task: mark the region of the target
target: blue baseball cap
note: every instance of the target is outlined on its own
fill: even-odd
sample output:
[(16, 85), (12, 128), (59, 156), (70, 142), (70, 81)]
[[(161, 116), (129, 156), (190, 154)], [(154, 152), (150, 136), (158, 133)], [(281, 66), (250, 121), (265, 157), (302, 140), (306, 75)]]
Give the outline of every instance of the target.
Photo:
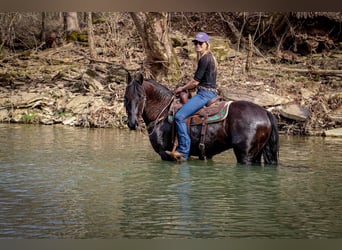
[(209, 42), (209, 37), (207, 33), (203, 32), (198, 32), (200, 33), (197, 33), (194, 39), (193, 41), (192, 39), (192, 42), (196, 41), (203, 42)]

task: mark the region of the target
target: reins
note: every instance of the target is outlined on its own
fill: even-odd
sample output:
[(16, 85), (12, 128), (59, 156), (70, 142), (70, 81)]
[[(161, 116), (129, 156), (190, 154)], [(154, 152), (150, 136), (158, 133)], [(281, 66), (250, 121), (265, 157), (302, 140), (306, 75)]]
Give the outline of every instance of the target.
[[(153, 128), (153, 130), (148, 134), (151, 135), (154, 133), (154, 132), (157, 124), (165, 118), (166, 117), (161, 117), (161, 116), (165, 111), (171, 104), (173, 101), (175, 97), (174, 95), (173, 95), (168, 103), (162, 110), (158, 115), (156, 119), (148, 124), (147, 129), (147, 130), (151, 128), (152, 126)], [(145, 105), (145, 102), (144, 103)]]
[(138, 120), (139, 125), (142, 119), (143, 121), (142, 114), (145, 108), (146, 104), (146, 97), (144, 94), (143, 101), (144, 99), (143, 104), (141, 110), (139, 111), (137, 115), (139, 119)]

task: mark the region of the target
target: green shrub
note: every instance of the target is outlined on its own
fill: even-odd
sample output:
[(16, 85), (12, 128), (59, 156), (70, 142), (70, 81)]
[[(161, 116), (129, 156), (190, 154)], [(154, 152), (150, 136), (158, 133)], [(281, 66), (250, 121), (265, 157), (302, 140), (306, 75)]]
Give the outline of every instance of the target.
[(24, 123), (39, 123), (39, 118), (37, 114), (35, 113), (25, 113), (27, 114), (23, 114), (21, 118), (21, 121)]

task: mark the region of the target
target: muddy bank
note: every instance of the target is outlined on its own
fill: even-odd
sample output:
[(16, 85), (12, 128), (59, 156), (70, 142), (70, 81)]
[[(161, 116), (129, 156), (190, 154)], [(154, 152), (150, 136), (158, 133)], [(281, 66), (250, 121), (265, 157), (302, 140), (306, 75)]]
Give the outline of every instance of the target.
[[(122, 65), (133, 72), (139, 68), (138, 60), (133, 60), (124, 64), (107, 57), (100, 57), (96, 61), (90, 60), (86, 49), (79, 45), (71, 43), (57, 48), (43, 51), (26, 52), (9, 55), (0, 61), (0, 121), (14, 123), (30, 123), (50, 125), (57, 124), (86, 127), (113, 127), (126, 128), (125, 123), (126, 117), (123, 105), (123, 95), (125, 87), (126, 71), (122, 70)], [(245, 69), (247, 55), (239, 52), (228, 46), (223, 48), (217, 37), (216, 48), (214, 42), (214, 51), (218, 56), (219, 68), (218, 83), (221, 94), (225, 99), (236, 100), (248, 100), (256, 103), (272, 111), (277, 116), (280, 133), (287, 134), (304, 135), (331, 136), (336, 134), (327, 131), (341, 127), (342, 122), (341, 63), (342, 54), (339, 50), (331, 52), (329, 55), (317, 54), (306, 57), (298, 58), (295, 64), (280, 61), (271, 55), (263, 56), (255, 56), (252, 61), (251, 71), (247, 73)], [(184, 76), (184, 81), (190, 78), (195, 64), (191, 52), (184, 56), (184, 51), (189, 51), (186, 46), (178, 46), (176, 50), (183, 66)], [(161, 82), (173, 90), (178, 83)], [(135, 51), (136, 57), (143, 58), (142, 51)]]

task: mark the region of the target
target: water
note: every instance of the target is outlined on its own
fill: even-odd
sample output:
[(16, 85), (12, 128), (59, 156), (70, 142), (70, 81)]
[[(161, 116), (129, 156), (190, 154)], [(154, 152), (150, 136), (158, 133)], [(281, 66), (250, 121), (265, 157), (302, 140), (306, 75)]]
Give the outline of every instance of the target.
[(281, 136), (280, 167), (249, 167), (236, 165), (233, 152), (229, 151), (217, 156), (211, 161), (191, 160), (181, 164), (161, 161), (159, 157), (152, 149), (146, 135), (136, 132), (114, 129), (87, 129), (59, 126), (41, 126), (6, 124), (0, 124), (0, 238), (15, 239), (61, 238), (65, 239), (100, 238), (116, 239), (123, 238), (138, 238), (142, 239), (157, 238), (342, 238), (342, 140), (337, 138), (311, 138)]

